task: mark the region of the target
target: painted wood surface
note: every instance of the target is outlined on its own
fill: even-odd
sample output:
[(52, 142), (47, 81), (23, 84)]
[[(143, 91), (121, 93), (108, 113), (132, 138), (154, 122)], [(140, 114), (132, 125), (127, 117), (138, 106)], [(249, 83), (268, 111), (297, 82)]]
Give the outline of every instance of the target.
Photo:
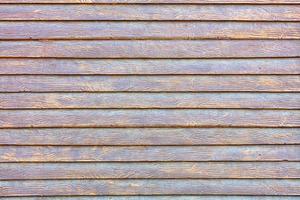
[(100, 147), (72, 147), (40, 146), (0, 146), (0, 162), (81, 162), (127, 162), (140, 161), (144, 162), (153, 161), (233, 161), (300, 161), (300, 149), (299, 145), (288, 145), (284, 146), (278, 145), (264, 145), (255, 146), (251, 145), (249, 146), (188, 146), (184, 147), (170, 146), (162, 146), (158, 147), (154, 146), (134, 146), (114, 147), (110, 146)]
[(125, 128), (107, 128), (103, 129), (91, 128), (75, 128), (65, 129), (53, 128), (49, 129), (45, 128), (41, 129), (0, 129), (0, 145), (77, 145), (81, 146), (94, 145), (139, 145), (181, 145), (185, 146), (194, 145), (240, 145), (281, 144), (300, 144), (300, 128), (279, 128), (275, 129), (271, 128)]
[(165, 200), (232, 200), (294, 200), (300, 197), (300, 40), (300, 0), (135, 0), (0, 0), (0, 198), (14, 200), (65, 200), (69, 199), (86, 200), (148, 200), (152, 199)]
[(66, 20), (70, 21), (79, 20), (111, 20), (115, 21), (130, 20), (146, 20), (144, 21), (152, 20), (156, 21), (167, 20), (175, 20), (216, 21), (300, 21), (300, 6), (282, 5), (221, 5), (217, 6), (213, 5), (151, 5), (138, 5), (134, 4), (130, 5), (50, 5), (6, 5), (4, 4), (0, 6), (0, 17), (1, 21), (18, 20), (34, 20), (38, 21), (51, 20)]
[(264, 75), (274, 74), (283, 75), (300, 75), (300, 59), (296, 58), (246, 59), (54, 59), (43, 59), (5, 58), (0, 58), (0, 75), (30, 75), (34, 74), (49, 75), (130, 75), (204, 75), (239, 74)]
[(3, 39), (83, 39), (103, 39), (107, 40), (112, 39), (194, 39), (300, 39), (300, 24), (293, 22), (283, 23), (257, 22), (253, 23), (245, 22), (192, 22), (188, 23), (184, 22), (27, 22), (25, 25), (24, 22), (0, 22), (0, 38)]
[(80, 196), (64, 197), (9, 197), (10, 200), (44, 200), (42, 199), (49, 200), (68, 200), (72, 199), (77, 200), (90, 200), (88, 199), (95, 200), (152, 200), (156, 199), (161, 200), (168, 200), (172, 199), (179, 200), (283, 200), (281, 199), (290, 200), (295, 200), (299, 198), (296, 196), (259, 196), (255, 195), (249, 196), (237, 196), (229, 195), (231, 196), (209, 195), (186, 195), (182, 196), (182, 195), (177, 196), (173, 195), (158, 195), (152, 196), (148, 195), (144, 195), (142, 196), (92, 196), (84, 197)]
[(0, 165), (0, 180), (38, 180), (61, 179), (130, 179), (181, 179), (190, 178), (188, 179), (215, 178), (255, 179), (276, 178), (295, 179), (300, 178), (300, 164), (292, 162), (260, 162), (256, 163), (250, 162), (160, 162), (138, 163), (72, 163), (71, 165), (68, 163), (24, 163), (20, 164), (10, 163)]
[(0, 57), (9, 57), (13, 58), (17, 57), (38, 58), (110, 58), (247, 58), (270, 57), (300, 57), (300, 40), (238, 40), (179, 40), (137, 40), (133, 41), (129, 40), (115, 40), (79, 41), (2, 41), (0, 44)]
[(169, 76), (85, 76), (44, 76), (30, 75), (26, 76), (0, 76), (0, 92), (300, 92), (300, 76), (276, 76), (254, 76), (250, 75), (238, 76), (197, 76), (193, 75)]
[(209, 195), (186, 195), (182, 196), (182, 195), (177, 196), (171, 195), (158, 195), (152, 196), (148, 195), (144, 195), (142, 196), (92, 196), (84, 197), (80, 196), (64, 197), (9, 197), (10, 200), (44, 200), (42, 199), (49, 200), (68, 200), (72, 199), (77, 200), (90, 200), (88, 199), (95, 200), (152, 200), (156, 199), (161, 200), (168, 200), (172, 199), (179, 200), (283, 200), (281, 199), (290, 200), (295, 200), (299, 198), (296, 196), (258, 196), (252, 195), (254, 196), (237, 196), (229, 195), (231, 196)]
[(283, 200), (281, 199), (290, 200), (295, 200), (299, 198), (296, 196), (259, 196), (255, 195), (251, 196), (237, 196), (229, 195), (231, 196), (209, 195), (186, 195), (182, 196), (182, 195), (177, 196), (173, 195), (158, 195), (152, 196), (148, 195), (144, 195), (142, 196), (90, 196), (86, 197), (82, 196), (62, 197), (9, 197), (10, 200), (44, 200), (42, 199), (49, 200), (68, 200), (72, 199), (77, 200), (87, 200), (91, 199), (92, 200), (152, 200), (156, 199), (161, 200), (168, 200), (172, 199), (179, 200)]
[(227, 108), (236, 109), (300, 109), (300, 93), (285, 93), (281, 94), (277, 93), (219, 93), (208, 92), (210, 93), (50, 93), (0, 93), (0, 109), (86, 109), (109, 108), (132, 109), (141, 108), (146, 109), (173, 108), (190, 108), (201, 109), (218, 108), (223, 109)]
[(73, 4), (92, 4), (97, 3), (101, 4), (101, 3), (105, 4), (110, 3), (117, 3), (132, 4), (130, 3), (137, 4), (170, 4), (175, 4), (173, 3), (180, 4), (210, 4), (208, 3), (217, 4), (270, 4), (300, 4), (300, 0), (1, 0), (0, 3), (25, 3), (23, 4), (29, 3), (27, 4), (36, 3), (57, 4), (61, 3), (64, 4), (70, 3)]
[(17, 128), (50, 127), (62, 127), (66, 128), (77, 127), (158, 127), (300, 127), (300, 110), (295, 110), (286, 111), (284, 110), (247, 110), (207, 109), (203, 110), (187, 109), (183, 110), (173, 109), (155, 109), (149, 110), (139, 109), (141, 110), (132, 109), (118, 110), (114, 109), (92, 110), (87, 109), (85, 110), (46, 110), (42, 112), (35, 110), (20, 110), (0, 111), (0, 128)]
[(272, 194), (283, 195), (299, 195), (300, 180), (254, 180), (250, 182), (247, 180), (228, 180), (220, 179), (218, 180), (178, 180), (174, 181), (170, 180), (87, 180), (57, 181), (3, 181), (0, 183), (0, 187), (5, 189), (0, 191), (0, 195), (5, 196), (27, 196), (56, 195), (60, 196), (81, 195), (89, 195), (93, 196), (98, 195), (115, 195), (113, 194), (129, 195), (170, 194), (174, 195), (183, 194), (187, 195), (192, 194), (196, 195), (201, 194), (228, 195), (268, 195)]

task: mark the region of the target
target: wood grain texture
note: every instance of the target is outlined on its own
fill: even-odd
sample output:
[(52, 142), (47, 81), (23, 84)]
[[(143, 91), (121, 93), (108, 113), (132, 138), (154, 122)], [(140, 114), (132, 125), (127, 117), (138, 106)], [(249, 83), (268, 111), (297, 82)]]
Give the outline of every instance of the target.
[(47, 110), (43, 111), (35, 110), (20, 110), (0, 111), (0, 128), (14, 128), (47, 127), (64, 127), (68, 128), (75, 127), (300, 127), (300, 111), (296, 110), (285, 111), (279, 110), (219, 110), (215, 109), (201, 110), (190, 109), (180, 110), (176, 109), (168, 110), (161, 109), (147, 110), (125, 109), (127, 110), (106, 109), (101, 110)]
[(128, 128), (124, 129), (112, 128), (99, 129), (91, 128), (80, 129), (76, 128), (62, 129), (46, 129), (48, 128), (40, 129), (36, 128), (34, 129), (0, 129), (0, 144), (3, 145), (223, 145), (280, 144), (300, 144), (300, 130), (297, 128), (279, 128), (275, 129), (271, 128)]
[(300, 109), (300, 93), (217, 93), (0, 93), (0, 109), (73, 109), (96, 108), (156, 108), (210, 108), (224, 108), (239, 109), (243, 108), (252, 109)]
[(129, 196), (125, 195), (127, 196), (88, 196), (82, 197), (84, 196), (54, 197), (9, 197), (9, 200), (71, 200), (69, 199), (76, 200), (168, 200), (172, 199), (177, 200), (283, 200), (281, 199), (288, 200), (298, 200), (298, 196), (279, 196), (281, 195), (275, 196), (238, 196), (228, 195), (224, 196), (218, 195), (181, 195), (177, 196), (171, 195), (173, 196), (167, 195), (158, 195), (152, 196), (148, 195), (138, 196)]
[(81, 5), (6, 5), (0, 5), (0, 18), (2, 21), (9, 20), (80, 20), (186, 20), (194, 20), (233, 21), (300, 21), (300, 7), (292, 5), (226, 5), (162, 5), (138, 5), (134, 4), (130, 5), (89, 5), (87, 4)]
[(279, 128), (275, 129), (271, 128), (128, 128), (124, 129), (112, 128), (98, 129), (92, 128), (80, 129), (76, 128), (64, 129), (0, 129), (0, 145), (233, 145), (278, 144), (300, 144), (300, 130), (297, 128)]
[(52, 0), (0, 0), (0, 184), (0, 197), (22, 200), (43, 197), (58, 199), (146, 200), (155, 199), (165, 200), (170, 199), (193, 200), (200, 199), (267, 200), (300, 198), (300, 25), (300, 0), (186, 0)]
[(51, 196), (55, 195), (59, 196), (82, 195), (89, 195), (93, 196), (98, 195), (137, 195), (182, 194), (201, 194), (230, 195), (299, 195), (300, 181), (298, 180), (254, 180), (249, 182), (248, 180), (227, 180), (221, 179), (219, 180), (93, 180), (51, 181), (6, 181), (0, 182), (0, 188), (4, 188), (0, 192), (0, 196), (37, 196), (46, 195)]
[(10, 163), (0, 165), (0, 180), (32, 180), (61, 179), (141, 179), (179, 179), (188, 178), (192, 179), (205, 178), (221, 178), (250, 179), (254, 178), (256, 179), (273, 178), (277, 179), (282, 178), (286, 178), (291, 179), (300, 178), (300, 163), (286, 162), (280, 162), (276, 163), (272, 162), (260, 162), (256, 163), (252, 162), (200, 162), (157, 162), (153, 163), (37, 163), (21, 163), (23, 164)]
[(213, 40), (168, 40), (170, 41), (162, 40), (120, 40), (108, 41), (103, 41), (1, 41), (0, 46), (0, 57), (20, 57), (45, 58), (49, 57), (66, 58), (231, 58), (276, 57), (300, 57), (300, 40)]
[(203, 75), (195, 76), (191, 75), (173, 76), (104, 76), (36, 76), (29, 75), (27, 76), (0, 76), (0, 92), (206, 92), (204, 91), (215, 92), (234, 92), (238, 91), (251, 92), (300, 92), (300, 77), (291, 75), (281, 76), (276, 75), (272, 76), (254, 76), (250, 75), (238, 76), (207, 76)]
[(250, 23), (246, 22), (242, 23), (234, 22), (46, 22), (0, 22), (0, 40), (9, 39), (173, 39), (171, 40), (178, 39), (300, 39), (300, 23), (276, 23), (262, 22)]
[(50, 75), (48, 74), (69, 75), (69, 74), (76, 75), (133, 75), (158, 74), (165, 75), (188, 74), (192, 75), (201, 74), (255, 74), (259, 75), (266, 74), (300, 74), (300, 58), (282, 58), (278, 59), (274, 58), (270, 59), (30, 59), (2, 58), (0, 61), (0, 75), (23, 74), (29, 75), (36, 74)]
[(135, 162), (140, 161), (144, 162), (151, 161), (222, 161), (300, 161), (300, 145), (261, 145), (255, 146), (251, 145), (249, 146), (159, 146), (129, 146), (119, 147), (105, 146), (101, 147), (97, 146), (89, 147), (75, 147), (39, 146), (0, 146), (0, 162), (8, 163), (11, 162)]
[(64, 4), (70, 3), (71, 4), (87, 4), (100, 3), (98, 4), (105, 3), (103, 4), (112, 3), (137, 4), (175, 4), (173, 3), (180, 4), (210, 4), (208, 3), (215, 4), (300, 4), (300, 0), (1, 0), (0, 3), (23, 3), (21, 4), (29, 3), (27, 4), (36, 3), (57, 4), (61, 3)]

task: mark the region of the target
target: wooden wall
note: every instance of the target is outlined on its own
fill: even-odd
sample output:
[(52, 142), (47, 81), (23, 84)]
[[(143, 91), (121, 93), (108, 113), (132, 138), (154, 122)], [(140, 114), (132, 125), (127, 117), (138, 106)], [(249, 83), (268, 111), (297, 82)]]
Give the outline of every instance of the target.
[(62, 199), (95, 200), (145, 200), (152, 199), (165, 200), (169, 199), (180, 200), (254, 200), (299, 199), (300, 192), (300, 0), (0, 0), (0, 196), (14, 200), (40, 199), (55, 200)]

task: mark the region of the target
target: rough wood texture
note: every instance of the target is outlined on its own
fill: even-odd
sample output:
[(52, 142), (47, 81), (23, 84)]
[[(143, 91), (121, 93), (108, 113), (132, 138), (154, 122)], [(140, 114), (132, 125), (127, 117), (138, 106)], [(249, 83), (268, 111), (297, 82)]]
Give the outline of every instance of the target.
[(92, 196), (84, 197), (80, 196), (62, 197), (10, 197), (9, 200), (71, 200), (69, 199), (76, 200), (168, 200), (172, 199), (177, 200), (284, 200), (298, 200), (298, 196), (279, 196), (281, 195), (275, 196), (238, 196), (228, 195), (224, 196), (218, 195), (181, 195), (177, 196), (171, 195), (173, 196), (167, 195), (158, 195), (152, 196), (148, 195), (138, 196), (129, 196), (125, 195), (127, 196)]
[(0, 129), (0, 145), (231, 145), (264, 144), (300, 144), (300, 130), (296, 128), (282, 128), (278, 129), (268, 128), (200, 128), (130, 128), (123, 129), (113, 128), (97, 129), (93, 128), (81, 129), (76, 128), (70, 129), (55, 129)]
[(95, 146), (91, 147), (68, 147), (46, 146), (0, 146), (0, 162), (82, 162), (111, 162), (115, 161), (120, 162), (143, 161), (215, 161), (300, 161), (300, 145), (261, 145), (255, 146), (251, 145), (249, 146), (166, 146), (162, 146), (158, 147), (154, 146), (133, 146), (115, 147), (109, 146), (99, 147)]
[(174, 109), (170, 110), (159, 109), (151, 110), (125, 110), (106, 109), (102, 110), (46, 110), (42, 112), (38, 110), (20, 110), (0, 111), (0, 128), (55, 127), (134, 127), (300, 127), (300, 111), (296, 110), (285, 111), (275, 110), (270, 111), (268, 110), (198, 110), (192, 109), (178, 110)]
[(261, 74), (276, 74), (280, 75), (285, 74), (300, 74), (300, 58), (282, 58), (278, 59), (274, 58), (270, 59), (26, 59), (2, 58), (0, 61), (0, 75), (27, 74), (25, 75), (39, 74), (50, 75), (48, 74), (71, 75), (123, 75), (164, 74), (168, 75), (183, 74), (188, 74), (192, 75), (201, 74)]
[(7, 20), (119, 20), (186, 20), (195, 20), (232, 21), (300, 21), (300, 7), (291, 5), (226, 5), (153, 5), (90, 5), (84, 4), (86, 5), (0, 5), (0, 18), (2, 21)]
[(8, 197), (12, 200), (35, 200), (39, 199), (58, 200), (76, 199), (113, 200), (259, 200), (300, 199), (300, 4), (299, 0), (92, 0), (0, 0), (0, 199)]
[(137, 40), (133, 41), (129, 40), (116, 40), (114, 41), (1, 41), (0, 46), (0, 57), (25, 57), (44, 58), (48, 57), (67, 58), (231, 58), (276, 57), (300, 57), (300, 40), (245, 40), (241, 41), (235, 40), (171, 40)]
[(114, 3), (135, 4), (152, 4), (150, 3), (157, 4), (189, 4), (187, 3), (196, 4), (210, 4), (208, 3), (217, 4), (300, 4), (300, 0), (1, 0), (0, 3), (29, 3), (27, 4), (36, 3), (56, 4), (59, 3), (65, 4), (69, 3), (74, 4), (76, 3), (81, 4), (105, 3), (103, 4), (110, 3)]
[(187, 92), (224, 91), (228, 92), (232, 91), (247, 92), (300, 92), (300, 76), (276, 76), (250, 76), (197, 76), (188, 75), (180, 76), (36, 76), (30, 76), (0, 76), (0, 92)]
[(269, 195), (273, 194), (280, 195), (299, 195), (300, 181), (298, 180), (255, 180), (251, 181), (245, 180), (227, 180), (221, 179), (219, 180), (94, 180), (50, 181), (6, 181), (0, 182), (0, 188), (4, 188), (0, 191), (0, 195), (5, 196), (28, 196), (55, 195), (59, 196), (82, 195), (125, 195), (146, 195), (153, 194), (157, 195), (162, 194), (187, 194), (185, 195), (194, 194), (235, 195)]
[(179, 178), (177, 179), (188, 178), (194, 179), (203, 178), (231, 178), (242, 179), (246, 178), (250, 179), (254, 178), (258, 179), (267, 178), (290, 178), (288, 179), (300, 178), (300, 163), (286, 162), (280, 162), (276, 163), (270, 162), (258, 162), (260, 163), (246, 162), (208, 162), (204, 163), (200, 162), (156, 162), (154, 163), (37, 163), (39, 164), (27, 163), (17, 164), (13, 163), (0, 165), (0, 180), (8, 180), (63, 179), (131, 179), (135, 178), (152, 179)]
[(0, 22), (0, 39), (173, 39), (171, 40), (178, 39), (300, 39), (300, 23), (269, 23), (258, 22), (254, 23), (222, 22), (46, 22), (48, 23), (42, 22)]
[(300, 109), (300, 93), (288, 93), (284, 94), (278, 93), (50, 93), (0, 93), (0, 109), (73, 109), (96, 108), (180, 108), (229, 108), (238, 109), (242, 108), (257, 109)]

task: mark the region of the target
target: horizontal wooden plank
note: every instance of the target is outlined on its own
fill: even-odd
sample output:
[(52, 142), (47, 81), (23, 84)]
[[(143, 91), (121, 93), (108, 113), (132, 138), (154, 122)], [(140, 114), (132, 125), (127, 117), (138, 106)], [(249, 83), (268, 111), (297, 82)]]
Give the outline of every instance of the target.
[(215, 163), (207, 162), (164, 162), (162, 163), (157, 162), (153, 163), (70, 163), (17, 163), (4, 163), (0, 165), (0, 180), (33, 180), (56, 179), (134, 179), (138, 178), (147, 179), (176, 179), (188, 178), (192, 179), (203, 178), (223, 178), (247, 179), (277, 178), (290, 178), (288, 179), (300, 178), (300, 163), (290, 162), (280, 162), (276, 163), (272, 162), (268, 163), (260, 162), (255, 163), (253, 162), (248, 163), (246, 162), (213, 162)]
[(300, 58), (282, 58), (278, 59), (274, 58), (270, 59), (42, 59), (2, 58), (0, 61), (0, 75), (21, 74), (31, 75), (34, 74), (50, 74), (67, 75), (71, 74), (78, 75), (98, 75), (141, 75), (164, 74), (168, 75), (183, 74), (267, 74), (300, 74)]
[(220, 6), (212, 5), (139, 5), (135, 4), (131, 5), (60, 5), (4, 5), (0, 5), (0, 18), (2, 21), (9, 20), (89, 20), (199, 20), (244, 21), (300, 21), (300, 7), (291, 5), (218, 5)]
[(252, 146), (158, 146), (120, 146), (116, 147), (110, 146), (94, 146), (90, 147), (82, 146), (73, 147), (43, 146), (0, 146), (0, 162), (10, 163), (11, 162), (130, 162), (141, 161), (145, 162), (150, 161), (221, 161), (300, 161), (300, 145), (262, 145), (256, 146), (250, 145)]
[(279, 144), (300, 144), (300, 130), (296, 128), (279, 128), (275, 129), (269, 128), (185, 128), (128, 128), (124, 129), (112, 128), (97, 129), (93, 128), (79, 129), (80, 128), (70, 129), (37, 129), (0, 129), (0, 145), (226, 145)]
[(300, 23), (277, 23), (261, 22), (251, 23), (245, 22), (243, 23), (231, 22), (151, 22), (46, 22), (0, 22), (0, 40), (7, 39), (300, 39)]
[(300, 0), (87, 0), (89, 1), (83, 0), (1, 0), (0, 3), (29, 3), (27, 4), (36, 3), (57, 4), (61, 3), (64, 4), (70, 3), (73, 4), (92, 4), (96, 3), (100, 4), (104, 3), (105, 4), (115, 3), (128, 4), (161, 4), (189, 4), (187, 3), (196, 4), (244, 4), (242, 3), (249, 4), (300, 4)]
[(84, 181), (80, 180), (64, 181), (66, 180), (56, 181), (4, 181), (0, 182), (0, 187), (3, 188), (0, 192), (0, 196), (50, 196), (89, 195), (93, 196), (98, 195), (157, 195), (161, 194), (178, 195), (206, 194), (223, 195), (299, 195), (300, 180), (243, 180), (221, 179), (219, 180), (86, 180)]
[(300, 93), (50, 93), (0, 93), (0, 109), (71, 109), (94, 108), (222, 108), (231, 108), (238, 109), (242, 108), (257, 109), (300, 109)]
[(66, 58), (242, 58), (265, 57), (300, 57), (300, 40), (196, 40), (137, 40), (117, 40), (111, 41), (107, 40), (101, 41), (1, 41), (0, 46), (0, 57), (26, 57), (45, 58), (49, 57)]
[(125, 109), (127, 110), (106, 109), (102, 110), (46, 110), (42, 111), (36, 110), (18, 110), (0, 111), (0, 128), (51, 127), (125, 127), (300, 127), (300, 111), (296, 110), (284, 111), (286, 110), (209, 110), (199, 110), (195, 109), (175, 110), (177, 109), (167, 110), (161, 109), (147, 110)]
[(226, 195), (144, 195), (140, 196), (130, 195), (120, 195), (116, 196), (108, 195), (98, 195), (94, 196), (54, 196), (48, 197), (50, 196), (44, 197), (46, 196), (40, 197), (6, 197), (6, 199), (9, 198), (9, 200), (70, 200), (68, 199), (77, 200), (131, 200), (167, 200), (171, 199), (178, 200), (229, 200), (283, 200), (281, 199), (288, 200), (296, 200), (299, 198), (296, 196), (287, 196), (279, 195), (273, 196), (275, 195), (269, 196), (261, 196), (253, 195), (249, 196)]
[(242, 92), (300, 92), (300, 80), (299, 76), (288, 75), (282, 76), (275, 75), (271, 76), (258, 76), (246, 75), (236, 76), (232, 75), (224, 76), (209, 76), (201, 75), (195, 76), (191, 75), (173, 76), (118, 76), (41, 76), (26, 75), (22, 76), (0, 76), (0, 92), (200, 92), (211, 91)]

